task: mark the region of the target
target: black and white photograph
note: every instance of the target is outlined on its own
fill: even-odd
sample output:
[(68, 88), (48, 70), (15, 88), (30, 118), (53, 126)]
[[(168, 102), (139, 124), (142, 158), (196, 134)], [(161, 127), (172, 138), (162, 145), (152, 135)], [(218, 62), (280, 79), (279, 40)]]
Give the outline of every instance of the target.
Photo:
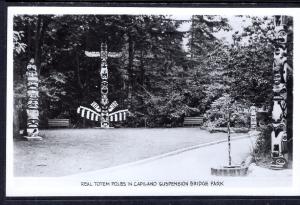
[(288, 9), (228, 8), (143, 8), (91, 7), (87, 8), (73, 7), (9, 7), (7, 21), (7, 77), (6, 196), (117, 196), (262, 195), (299, 195), (299, 163), (293, 136), (296, 130), (294, 108), (294, 74), (295, 60), (294, 55), (300, 47), (295, 41), (295, 26), (300, 21), (297, 11)]

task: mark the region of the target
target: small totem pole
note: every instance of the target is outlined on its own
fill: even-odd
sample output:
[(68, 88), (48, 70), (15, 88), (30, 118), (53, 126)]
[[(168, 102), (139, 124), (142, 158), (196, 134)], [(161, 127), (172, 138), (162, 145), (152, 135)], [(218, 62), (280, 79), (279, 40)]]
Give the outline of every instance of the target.
[(286, 16), (275, 16), (274, 19), (275, 30), (274, 49), (273, 76), (274, 80), (273, 89), (273, 95), (274, 93), (273, 101), (272, 120), (273, 130), (271, 136), (271, 152), (272, 160), (271, 167), (274, 169), (281, 169), (287, 167), (287, 146), (286, 148), (287, 140), (286, 126), (287, 110), (287, 90), (286, 86), (287, 80), (287, 68), (289, 67), (287, 63), (287, 35), (286, 20)]
[(251, 127), (250, 125), (251, 130), (256, 130), (257, 126), (257, 117), (256, 108), (255, 106), (251, 106), (250, 109), (250, 121)]
[(95, 111), (88, 108), (82, 106), (78, 107), (77, 112), (79, 114), (87, 119), (94, 121), (100, 121), (100, 128), (109, 128), (109, 121), (121, 121), (126, 120), (126, 116), (129, 114), (129, 110), (121, 110), (111, 113), (118, 105), (117, 101), (112, 102), (109, 106), (108, 93), (108, 74), (107, 57), (119, 57), (120, 53), (108, 52), (106, 43), (101, 43), (101, 52), (93, 52), (85, 51), (86, 56), (91, 57), (101, 57), (101, 68), (99, 72), (101, 80), (101, 107), (96, 102), (92, 102), (91, 105), (95, 110)]
[(38, 82), (39, 84), (37, 69), (34, 63), (34, 59), (31, 59), (27, 67), (26, 75), (27, 77), (27, 107), (26, 111), (27, 115), (27, 134), (26, 138), (29, 139), (37, 138), (35, 139), (40, 139), (42, 138), (38, 136), (39, 132), (38, 128), (39, 124), (39, 112), (38, 107), (39, 109), (39, 104), (38, 99), (39, 101), (39, 97)]

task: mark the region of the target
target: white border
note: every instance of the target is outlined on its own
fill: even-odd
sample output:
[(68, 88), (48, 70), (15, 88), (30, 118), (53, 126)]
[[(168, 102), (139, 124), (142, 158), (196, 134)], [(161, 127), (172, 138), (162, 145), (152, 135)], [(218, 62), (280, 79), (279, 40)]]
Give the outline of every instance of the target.
[[(9, 196), (95, 196), (109, 196), (126, 195), (137, 196), (142, 195), (146, 196), (163, 195), (236, 195), (258, 195), (262, 196), (267, 195), (279, 195), (283, 196), (300, 195), (300, 163), (299, 159), (300, 149), (295, 149), (300, 144), (300, 140), (297, 135), (299, 133), (299, 116), (295, 113), (300, 113), (300, 109), (297, 105), (299, 104), (299, 95), (300, 81), (296, 81), (299, 77), (300, 58), (300, 41), (300, 9), (298, 8), (172, 8), (120, 7), (25, 7), (8, 7), (7, 26), (7, 114), (6, 118), (7, 142), (6, 147), (7, 151), (6, 166), (6, 195)], [(19, 14), (113, 14), (126, 14), (130, 15), (147, 14), (151, 14), (156, 15), (161, 14), (170, 15), (174, 14), (187, 15), (197, 14), (210, 15), (247, 15), (260, 16), (283, 15), (293, 16), (294, 20), (294, 120), (294, 149), (293, 172), (293, 187), (253, 188), (232, 188), (216, 189), (196, 190), (192, 188), (181, 189), (173, 188), (161, 190), (157, 188), (144, 188), (128, 190), (124, 193), (118, 188), (109, 188), (101, 190), (101, 192), (93, 190), (83, 190), (76, 188), (78, 181), (72, 181), (61, 178), (39, 178), (21, 177), (15, 178), (13, 175), (13, 140), (12, 136), (13, 130), (13, 42), (13, 16)]]

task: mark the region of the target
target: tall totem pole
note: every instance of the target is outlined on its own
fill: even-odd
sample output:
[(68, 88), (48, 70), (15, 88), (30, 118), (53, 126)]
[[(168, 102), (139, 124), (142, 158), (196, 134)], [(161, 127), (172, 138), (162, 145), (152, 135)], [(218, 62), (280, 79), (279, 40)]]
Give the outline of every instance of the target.
[(101, 116), (101, 121), (100, 121), (102, 129), (103, 128), (108, 128), (109, 126), (109, 122), (108, 103), (109, 103), (108, 96), (108, 78), (107, 59), (108, 55), (107, 48), (107, 44), (105, 43), (101, 43), (101, 55), (100, 53), (101, 61), (101, 68), (100, 72), (101, 84), (101, 109), (102, 107)]
[(28, 139), (32, 139), (37, 138), (35, 139), (40, 139), (42, 138), (38, 136), (39, 132), (38, 125), (39, 127), (39, 109), (38, 111), (39, 105), (39, 101), (38, 103), (39, 98), (39, 94), (38, 85), (39, 81), (38, 76), (37, 69), (34, 63), (35, 63), (33, 58), (32, 58), (29, 63), (27, 67), (26, 75), (27, 77), (27, 106), (26, 110), (27, 116), (27, 134), (26, 138)]
[(95, 109), (93, 110), (83, 106), (78, 107), (77, 112), (79, 114), (87, 119), (94, 121), (100, 121), (100, 128), (110, 128), (110, 121), (122, 121), (126, 120), (126, 116), (130, 113), (127, 109), (114, 112), (112, 112), (118, 105), (117, 101), (113, 101), (109, 106), (108, 93), (108, 72), (107, 57), (119, 57), (120, 53), (108, 52), (106, 43), (101, 43), (101, 48), (100, 52), (95, 52), (85, 51), (86, 56), (91, 57), (101, 57), (101, 67), (99, 71), (100, 76), (101, 80), (101, 87), (100, 91), (101, 99), (101, 103), (100, 101), (101, 107), (95, 101), (90, 104)]
[(271, 135), (271, 152), (272, 160), (271, 167), (274, 169), (281, 169), (286, 167), (288, 162), (287, 155), (288, 150), (287, 149), (287, 85), (286, 87), (287, 79), (287, 68), (289, 67), (287, 63), (287, 16), (274, 16), (275, 33), (274, 46), (273, 78), (273, 100), (272, 121), (273, 129)]

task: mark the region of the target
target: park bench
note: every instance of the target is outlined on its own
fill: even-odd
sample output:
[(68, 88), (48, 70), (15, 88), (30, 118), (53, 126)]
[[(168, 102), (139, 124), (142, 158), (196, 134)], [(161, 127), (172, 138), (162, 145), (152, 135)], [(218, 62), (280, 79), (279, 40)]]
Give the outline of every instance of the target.
[(48, 126), (49, 128), (56, 127), (56, 128), (59, 127), (69, 127), (70, 125), (70, 120), (68, 119), (48, 119)]
[(185, 117), (184, 119), (183, 126), (195, 126), (193, 125), (199, 126), (203, 124), (203, 117)]

